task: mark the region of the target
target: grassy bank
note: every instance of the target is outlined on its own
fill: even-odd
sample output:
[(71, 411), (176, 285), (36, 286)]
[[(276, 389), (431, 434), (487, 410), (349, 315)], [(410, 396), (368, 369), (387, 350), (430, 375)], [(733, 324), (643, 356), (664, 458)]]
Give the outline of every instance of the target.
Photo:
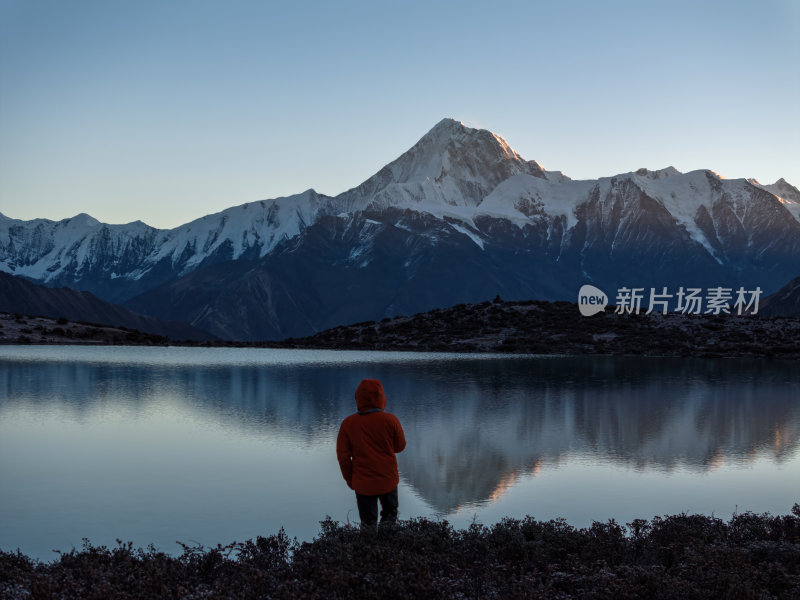
[(121, 543), (115, 548), (85, 546), (49, 563), (36, 562), (19, 553), (0, 552), (0, 598), (70, 598), (93, 599), (130, 598), (484, 598), (800, 598), (800, 505), (795, 504), (790, 514), (782, 516), (739, 514), (727, 521), (707, 516), (683, 514), (620, 525), (612, 521), (577, 530), (562, 520), (507, 519), (493, 526), (476, 525), (458, 531), (445, 522), (420, 519), (401, 522), (396, 528), (370, 535), (329, 520), (322, 522), (320, 534), (311, 542), (290, 541), (284, 533), (214, 548), (184, 546), (182, 556), (170, 556), (151, 548), (143, 550)]

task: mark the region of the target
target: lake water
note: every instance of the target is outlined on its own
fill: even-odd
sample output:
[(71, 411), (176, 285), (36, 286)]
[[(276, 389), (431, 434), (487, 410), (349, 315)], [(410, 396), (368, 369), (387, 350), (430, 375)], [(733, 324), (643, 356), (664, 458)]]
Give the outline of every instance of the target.
[(335, 439), (341, 419), (355, 411), (353, 393), (362, 377), (381, 378), (387, 393), (387, 409), (400, 417), (409, 444), (400, 456), (400, 517), (444, 518), (460, 528), (474, 521), (491, 524), (505, 517), (565, 518), (575, 527), (614, 517), (620, 522), (682, 512), (696, 512), (728, 518), (737, 510), (786, 514), (800, 498), (800, 370), (794, 362), (741, 359), (716, 360), (601, 357), (538, 357), (244, 349), (0, 346), (0, 547), (48, 560), (89, 538), (92, 543), (114, 545), (116, 538), (176, 554), (178, 541), (211, 545), (276, 533), (283, 526), (291, 538), (312, 539), (326, 515), (343, 522), (358, 520), (354, 496), (342, 480), (335, 457)]

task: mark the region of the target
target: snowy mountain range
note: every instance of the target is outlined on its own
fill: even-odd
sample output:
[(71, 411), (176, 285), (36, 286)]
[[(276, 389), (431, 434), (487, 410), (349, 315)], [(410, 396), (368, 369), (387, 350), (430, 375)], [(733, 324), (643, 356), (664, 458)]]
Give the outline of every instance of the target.
[(612, 295), (619, 287), (740, 286), (772, 293), (800, 273), (800, 192), (782, 179), (770, 185), (743, 179), (728, 180), (707, 169), (683, 174), (671, 167), (655, 171), (643, 169), (596, 180), (577, 181), (522, 158), (499, 136), (446, 118), (420, 139), (417, 144), (360, 185), (333, 198), (308, 190), (298, 195), (240, 205), (169, 230), (157, 230), (139, 221), (124, 225), (106, 225), (84, 214), (58, 222), (41, 219), (22, 221), (0, 216), (0, 269), (44, 285), (77, 288), (153, 317), (185, 321), (225, 339), (273, 339), (311, 334), (327, 327), (491, 298), (575, 300), (580, 285), (591, 282)]

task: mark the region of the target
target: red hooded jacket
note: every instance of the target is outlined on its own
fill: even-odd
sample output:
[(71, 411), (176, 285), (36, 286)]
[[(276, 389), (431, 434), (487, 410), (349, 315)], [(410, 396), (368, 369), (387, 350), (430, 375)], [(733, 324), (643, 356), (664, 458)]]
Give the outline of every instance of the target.
[(358, 413), (348, 416), (341, 424), (337, 439), (337, 456), (343, 477), (350, 488), (363, 495), (379, 495), (387, 493), (394, 489), (399, 484), (399, 475), (395, 453), (401, 452), (406, 447), (406, 442), (401, 424), (395, 415), (384, 412), (386, 401), (381, 381), (374, 379), (364, 379), (355, 392)]

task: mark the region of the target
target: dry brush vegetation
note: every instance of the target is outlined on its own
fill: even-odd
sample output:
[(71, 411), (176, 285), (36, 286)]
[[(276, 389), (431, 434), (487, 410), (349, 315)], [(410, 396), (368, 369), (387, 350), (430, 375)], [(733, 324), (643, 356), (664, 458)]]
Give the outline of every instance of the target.
[(120, 542), (116, 548), (94, 547), (87, 541), (81, 550), (73, 550), (48, 563), (34, 561), (19, 553), (0, 552), (0, 597), (8, 599), (60, 598), (65, 599), (233, 598), (240, 599), (349, 598), (358, 599), (381, 598), (657, 598), (800, 598), (800, 505), (795, 504), (790, 515), (739, 514), (726, 521), (715, 517), (683, 514), (636, 521), (623, 526), (612, 520), (577, 530), (563, 520), (507, 519), (492, 526), (476, 524), (458, 531), (444, 521), (413, 519), (374, 534), (362, 534), (356, 527), (323, 520), (320, 533), (311, 543), (291, 540), (283, 533), (213, 548), (184, 546), (181, 556), (170, 556), (152, 547), (144, 550)]

